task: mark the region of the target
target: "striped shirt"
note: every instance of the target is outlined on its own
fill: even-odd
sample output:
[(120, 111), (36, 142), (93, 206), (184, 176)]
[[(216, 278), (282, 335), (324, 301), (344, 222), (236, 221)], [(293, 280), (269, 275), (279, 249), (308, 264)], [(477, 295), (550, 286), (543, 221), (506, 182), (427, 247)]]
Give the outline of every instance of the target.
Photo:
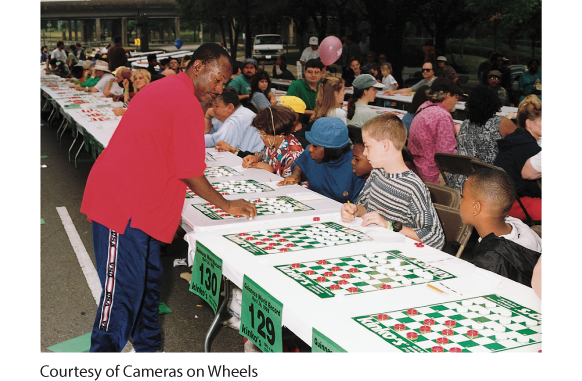
[(410, 170), (401, 173), (393, 174), (386, 173), (383, 169), (374, 168), (372, 171), (355, 203), (364, 206), (368, 213), (376, 211), (385, 219), (389, 221), (400, 221), (404, 226), (412, 228), (423, 243), (440, 250), (445, 242), (445, 237), (436, 211), (431, 201), (428, 188), (415, 173)]

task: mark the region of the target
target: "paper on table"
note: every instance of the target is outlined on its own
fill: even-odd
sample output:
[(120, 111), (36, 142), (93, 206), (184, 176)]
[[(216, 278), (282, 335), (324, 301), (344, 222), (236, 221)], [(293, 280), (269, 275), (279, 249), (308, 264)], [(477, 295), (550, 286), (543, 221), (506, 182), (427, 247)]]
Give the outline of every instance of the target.
[(463, 276), (441, 282), (441, 283), (462, 296), (468, 296), (480, 294), (484, 292), (489, 292), (498, 286), (501, 282), (498, 275), (489, 272), (485, 270), (476, 268), (474, 271)]
[(340, 223), (345, 226), (358, 229), (370, 237), (376, 242), (405, 243), (405, 236), (402, 234), (395, 233), (387, 231), (387, 230), (376, 225), (370, 225), (366, 227), (362, 227), (361, 225), (363, 221), (361, 217), (355, 217), (354, 221), (350, 222), (345, 222), (341, 221), (341, 217), (338, 215), (337, 219), (339, 219)]
[[(308, 201), (323, 200), (328, 198), (315, 192), (301, 192), (299, 193), (292, 193), (288, 194), (288, 196), (295, 199), (299, 201)], [(294, 184), (298, 187), (299, 185)], [(338, 210), (339, 212), (339, 207)]]

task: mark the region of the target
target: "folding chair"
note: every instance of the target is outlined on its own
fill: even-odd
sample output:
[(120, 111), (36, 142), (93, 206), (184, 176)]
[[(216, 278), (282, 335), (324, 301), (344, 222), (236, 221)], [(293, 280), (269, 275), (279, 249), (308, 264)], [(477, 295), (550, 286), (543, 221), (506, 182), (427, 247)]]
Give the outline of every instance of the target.
[(446, 181), (446, 174), (459, 174), (469, 176), (474, 170), (471, 162), (475, 157), (448, 153), (436, 153), (434, 157), (435, 162), (444, 180)]
[(460, 192), (457, 190), (443, 185), (426, 182), (424, 184), (428, 187), (430, 194), (431, 200), (433, 204), (437, 204), (454, 208), (459, 210), (460, 204)]
[(473, 230), (473, 226), (463, 224), (461, 218), (459, 209), (456, 209), (451, 207), (438, 204), (434, 204), (442, 226), (444, 231), (446, 243), (456, 243), (460, 246), (456, 253), (456, 257), (459, 258), (465, 248)]
[[(471, 163), (475, 171), (476, 169), (482, 168), (486, 168), (499, 170), (505, 172), (503, 168), (490, 164), (482, 162), (474, 158)], [(534, 221), (529, 214), (518, 196), (516, 198), (517, 201), (524, 213), (526, 217), (525, 223), (530, 227), (537, 224), (541, 224), (541, 221)]]
[(413, 156), (407, 147), (405, 146), (402, 150), (403, 161), (410, 163), (410, 167), (413, 172), (424, 182), (424, 179), (422, 175), (414, 162), (414, 160)]

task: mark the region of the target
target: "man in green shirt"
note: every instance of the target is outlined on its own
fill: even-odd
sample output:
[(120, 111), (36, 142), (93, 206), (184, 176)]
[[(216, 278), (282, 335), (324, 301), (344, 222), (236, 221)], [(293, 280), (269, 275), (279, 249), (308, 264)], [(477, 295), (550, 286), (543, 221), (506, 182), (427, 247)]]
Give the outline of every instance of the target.
[(239, 101), (249, 100), (250, 88), (250, 82), (251, 78), (256, 72), (258, 68), (258, 62), (252, 58), (248, 58), (243, 61), (243, 67), (242, 74), (236, 77), (229, 82), (229, 86), (231, 86), (235, 88), (239, 97)]
[(324, 66), (319, 59), (311, 59), (306, 62), (304, 72), (304, 79), (298, 80), (292, 82), (286, 94), (288, 96), (295, 96), (303, 100), (307, 106), (304, 114), (307, 118), (310, 118), (316, 105), (317, 91), (322, 75), (322, 70)]

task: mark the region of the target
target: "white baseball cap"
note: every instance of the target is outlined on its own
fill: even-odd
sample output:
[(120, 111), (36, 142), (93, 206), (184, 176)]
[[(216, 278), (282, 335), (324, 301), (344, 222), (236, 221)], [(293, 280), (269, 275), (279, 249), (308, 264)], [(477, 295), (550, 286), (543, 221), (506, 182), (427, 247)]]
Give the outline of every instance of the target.
[(309, 39), (309, 45), (318, 45), (318, 38), (314, 36)]

